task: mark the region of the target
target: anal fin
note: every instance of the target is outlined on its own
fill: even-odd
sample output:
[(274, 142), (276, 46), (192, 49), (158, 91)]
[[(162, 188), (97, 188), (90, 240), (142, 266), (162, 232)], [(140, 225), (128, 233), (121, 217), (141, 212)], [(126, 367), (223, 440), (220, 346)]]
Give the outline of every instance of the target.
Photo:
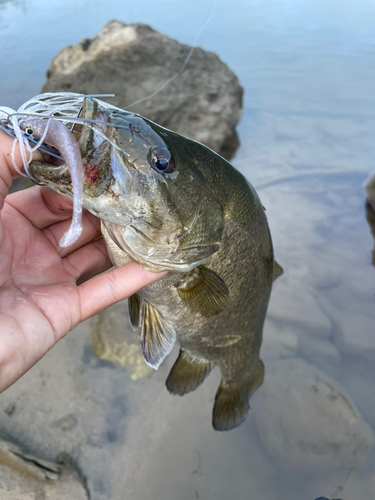
[(169, 392), (173, 394), (183, 395), (196, 389), (204, 380), (213, 368), (213, 363), (203, 358), (189, 354), (181, 348), (179, 355), (166, 381), (166, 386)]
[(238, 426), (244, 422), (250, 409), (249, 400), (251, 396), (262, 383), (264, 376), (264, 366), (261, 360), (260, 365), (257, 371), (253, 377), (248, 379), (241, 383), (227, 383), (222, 380), (216, 395), (213, 413), (213, 419), (212, 424), (215, 430), (222, 431), (230, 430)]

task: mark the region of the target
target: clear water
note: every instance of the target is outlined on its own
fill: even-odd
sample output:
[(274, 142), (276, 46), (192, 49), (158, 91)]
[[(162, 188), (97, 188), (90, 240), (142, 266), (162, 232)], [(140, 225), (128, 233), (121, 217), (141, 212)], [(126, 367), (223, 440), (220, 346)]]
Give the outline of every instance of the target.
[[(238, 76), (245, 90), (243, 117), (238, 127), (241, 144), (233, 163), (256, 186), (268, 214), (277, 260), (284, 266), (285, 274), (275, 285), (264, 332), (262, 356), (267, 366), (284, 358), (299, 358), (311, 363), (335, 379), (354, 402), (368, 424), (375, 430), (375, 274), (371, 254), (374, 243), (365, 215), (363, 182), (375, 168), (375, 5), (374, 1), (324, 0), (219, 0), (214, 18), (200, 38), (199, 45), (218, 54)], [(27, 445), (33, 451), (53, 459), (60, 451), (66, 451), (78, 462), (87, 476), (92, 499), (127, 498), (203, 499), (312, 500), (321, 495), (349, 500), (375, 498), (375, 451), (371, 451), (358, 470), (340, 470), (308, 478), (294, 471), (286, 471), (282, 460), (277, 460), (266, 451), (252, 415), (241, 428), (226, 434), (216, 434), (210, 427), (211, 404), (218, 380), (216, 373), (195, 393), (179, 400), (168, 395), (162, 385), (172, 361), (150, 379), (134, 383), (110, 363), (98, 362), (92, 350), (85, 324), (65, 339), (46, 358), (0, 398), (0, 429)], [(0, 0), (0, 105), (16, 107), (41, 90), (51, 58), (64, 47), (96, 34), (107, 21), (144, 22), (180, 41), (191, 44), (210, 11), (212, 2), (139, 1), (88, 1)], [(68, 432), (59, 432), (54, 421), (74, 411), (79, 424)], [(9, 418), (1, 410), (14, 400), (23, 411)], [(37, 402), (41, 389), (49, 400), (49, 406)], [(82, 400), (78, 413), (72, 402), (79, 394)], [(61, 355), (72, 352), (70, 362), (64, 364)], [(56, 399), (56, 391), (65, 404), (63, 409)], [(255, 410), (258, 394), (251, 401)]]

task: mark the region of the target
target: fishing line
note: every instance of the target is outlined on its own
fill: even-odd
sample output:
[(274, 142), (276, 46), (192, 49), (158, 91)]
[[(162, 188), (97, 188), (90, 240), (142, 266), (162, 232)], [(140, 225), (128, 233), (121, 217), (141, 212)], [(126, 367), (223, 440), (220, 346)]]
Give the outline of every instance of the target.
[[(67, 92), (69, 93), (47, 93), (36, 96), (25, 103), (16, 111), (9, 108), (0, 108), (1, 115), (7, 117), (0, 120), (1, 128), (9, 135), (15, 139), (12, 149), (12, 162), (15, 169), (20, 175), (27, 176), (34, 180), (29, 171), (28, 166), (31, 160), (32, 152), (39, 149), (45, 153), (63, 160), (61, 156), (57, 155), (58, 151), (42, 142), (48, 130), (48, 124), (41, 140), (36, 141), (30, 136), (25, 136), (20, 127), (21, 123), (27, 118), (50, 119), (62, 121), (67, 126), (70, 124), (81, 124), (87, 126), (111, 144), (116, 149), (128, 156), (130, 156), (94, 125), (100, 125), (111, 126), (115, 128), (128, 130), (128, 126), (116, 124), (106, 121), (77, 117), (82, 109), (83, 98), (113, 97), (113, 94), (93, 94), (87, 95)], [(20, 145), (20, 150), (25, 173), (21, 172), (18, 168), (15, 161), (15, 149), (17, 141)], [(29, 142), (32, 142), (37, 145), (31, 148)], [(27, 158), (27, 150), (29, 153), (29, 158)]]
[(160, 92), (168, 85), (176, 79), (183, 73), (197, 46), (198, 41), (203, 32), (212, 20), (216, 7), (218, 0), (214, 0), (211, 9), (211, 11), (205, 23), (202, 25), (195, 38), (192, 46), (184, 62), (179, 71), (175, 73), (172, 77), (165, 81), (155, 92), (150, 95), (138, 100), (127, 106), (125, 106), (125, 109), (128, 109), (138, 104), (154, 97)]
[[(69, 123), (86, 124), (100, 124), (113, 127), (113, 128), (117, 128), (127, 130), (130, 128), (125, 125), (120, 125), (109, 122), (93, 119), (83, 118), (79, 117), (65, 116), (46, 116), (36, 113), (18, 112), (18, 111), (9, 115), (10, 117), (14, 116), (38, 118), (46, 119), (51, 118), (49, 119), (57, 120)], [(89, 97), (88, 95), (83, 97)]]

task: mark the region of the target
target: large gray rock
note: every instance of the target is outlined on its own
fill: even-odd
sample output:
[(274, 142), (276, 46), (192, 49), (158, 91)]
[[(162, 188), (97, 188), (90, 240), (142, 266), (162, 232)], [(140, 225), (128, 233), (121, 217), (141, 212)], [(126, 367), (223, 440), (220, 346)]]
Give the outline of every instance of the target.
[[(110, 21), (95, 37), (86, 39), (76, 45), (64, 48), (53, 60), (47, 74), (48, 79), (42, 92), (71, 91), (89, 94), (94, 93), (114, 93), (116, 97), (108, 101), (121, 108), (126, 108), (136, 101), (152, 94), (180, 70), (191, 48), (157, 32), (147, 25), (139, 23), (129, 25), (116, 21)], [(131, 110), (181, 134), (203, 143), (228, 158), (232, 156), (238, 145), (235, 127), (241, 115), (242, 96), (243, 90), (234, 74), (219, 58), (215, 53), (205, 51), (197, 46), (183, 73), (154, 97), (134, 106)]]
[(372, 431), (349, 398), (329, 377), (314, 367), (301, 360), (292, 359), (267, 366), (265, 381), (252, 406), (257, 427), (263, 443), (270, 454), (286, 469), (308, 475), (323, 474), (341, 468), (354, 469), (362, 463), (375, 440)]

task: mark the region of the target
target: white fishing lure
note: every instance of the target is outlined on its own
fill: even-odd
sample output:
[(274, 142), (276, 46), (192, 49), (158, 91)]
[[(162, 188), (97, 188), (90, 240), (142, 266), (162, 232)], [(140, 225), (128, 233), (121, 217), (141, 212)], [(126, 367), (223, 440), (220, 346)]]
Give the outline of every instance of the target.
[[(0, 119), (7, 119), (9, 124), (8, 129), (11, 129), (15, 137), (13, 144), (11, 155), (13, 166), (20, 175), (26, 176), (35, 181), (30, 173), (29, 166), (32, 159), (32, 153), (41, 147), (43, 143), (56, 148), (64, 160), (71, 176), (73, 195), (73, 213), (71, 225), (68, 231), (64, 234), (59, 243), (60, 247), (67, 247), (76, 242), (82, 232), (82, 214), (83, 176), (82, 160), (78, 143), (70, 129), (75, 122), (79, 121), (78, 116), (82, 107), (83, 101), (86, 96), (82, 94), (65, 92), (61, 93), (47, 93), (38, 95), (26, 102), (16, 111), (6, 107), (0, 107)], [(15, 150), (18, 142), (23, 163), (24, 172), (20, 171), (15, 162)], [(32, 148), (29, 139), (33, 139), (38, 142)], [(85, 125), (92, 127), (94, 125), (86, 122)]]

